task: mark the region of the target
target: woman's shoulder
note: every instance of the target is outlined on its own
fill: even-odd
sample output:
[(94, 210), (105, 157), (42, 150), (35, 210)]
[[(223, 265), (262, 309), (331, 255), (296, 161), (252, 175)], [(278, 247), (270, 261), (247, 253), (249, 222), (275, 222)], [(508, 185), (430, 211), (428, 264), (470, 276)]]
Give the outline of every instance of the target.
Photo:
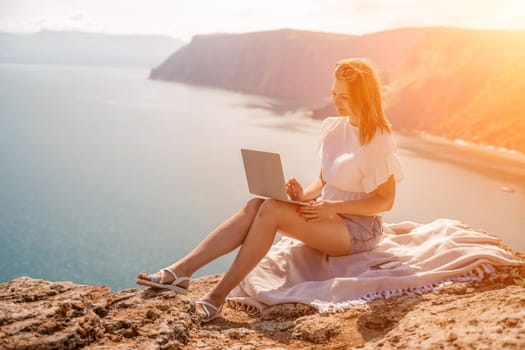
[(370, 148), (371, 148), (377, 151), (388, 152), (388, 153), (392, 152), (396, 152), (397, 148), (395, 141), (391, 132), (386, 131), (378, 128), (375, 133), (373, 138), (370, 144)]
[(341, 121), (343, 118), (339, 116), (329, 116), (324, 119), (323, 118), (322, 124), (321, 122), (322, 127), (335, 124)]
[(344, 118), (337, 116), (328, 116), (323, 120), (321, 124), (321, 128), (322, 134), (326, 134), (335, 129)]

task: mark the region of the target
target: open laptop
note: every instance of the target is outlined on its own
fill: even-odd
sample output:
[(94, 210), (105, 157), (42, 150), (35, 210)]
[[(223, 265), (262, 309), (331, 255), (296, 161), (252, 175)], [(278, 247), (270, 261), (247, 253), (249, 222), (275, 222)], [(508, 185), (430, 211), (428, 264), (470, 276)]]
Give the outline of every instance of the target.
[(245, 149), (241, 149), (242, 156), (248, 185), (250, 193), (256, 195), (275, 199), (280, 201), (292, 203), (300, 205), (309, 205), (309, 202), (305, 202), (290, 200), (287, 194), (285, 180), (280, 155), (276, 153)]

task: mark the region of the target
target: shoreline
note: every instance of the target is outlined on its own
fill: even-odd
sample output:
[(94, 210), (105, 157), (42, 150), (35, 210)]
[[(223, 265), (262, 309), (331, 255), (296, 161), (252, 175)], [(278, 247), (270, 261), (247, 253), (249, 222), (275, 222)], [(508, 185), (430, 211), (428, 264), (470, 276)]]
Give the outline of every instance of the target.
[(441, 136), (436, 135), (423, 131), (398, 131), (398, 133), (409, 136), (414, 136), (431, 143), (455, 147), (458, 149), (481, 153), (523, 164), (525, 167), (525, 153), (513, 149), (509, 149), (492, 145), (488, 145), (474, 143), (460, 139), (454, 139), (454, 140)]
[[(519, 171), (517, 172), (525, 177), (525, 153), (515, 150), (488, 144), (480, 144), (460, 139), (450, 139), (445, 137), (432, 134), (425, 131), (410, 130), (404, 129), (398, 130), (393, 127), (393, 132), (403, 136), (421, 140), (429, 144), (446, 147), (468, 153), (472, 155), (485, 158), (490, 157), (501, 161), (508, 162), (511, 167), (523, 167), (523, 172)], [(259, 95), (252, 95), (262, 99), (259, 103), (253, 103), (245, 107), (258, 108), (268, 110), (284, 117), (291, 114), (296, 115), (301, 115), (308, 119), (322, 122), (326, 117), (321, 117), (315, 112), (323, 109), (323, 115), (330, 115), (330, 112), (324, 110), (326, 108), (326, 101), (309, 100), (286, 98), (275, 98)], [(443, 156), (441, 158), (447, 160), (449, 157)]]
[(450, 140), (446, 138), (429, 134), (424, 132), (406, 131), (393, 131), (397, 134), (398, 148), (418, 153), (424, 156), (455, 164), (470, 170), (476, 170), (496, 179), (503, 181), (501, 190), (514, 193), (515, 189), (504, 183), (510, 182), (525, 189), (525, 155), (517, 151), (511, 151), (499, 149), (493, 146), (485, 146), (474, 144), (461, 140)]

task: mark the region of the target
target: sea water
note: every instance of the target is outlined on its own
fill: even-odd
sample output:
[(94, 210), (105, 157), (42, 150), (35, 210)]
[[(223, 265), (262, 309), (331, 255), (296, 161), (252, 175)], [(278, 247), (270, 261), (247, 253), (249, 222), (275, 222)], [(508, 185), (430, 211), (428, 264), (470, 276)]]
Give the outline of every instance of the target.
[[(2, 64), (0, 72), (0, 283), (23, 275), (50, 280), (65, 280), (94, 285), (106, 285), (116, 290), (133, 287), (137, 272), (154, 272), (191, 250), (206, 234), (241, 207), (250, 198), (239, 148), (253, 148), (281, 153), (286, 177), (295, 177), (306, 186), (319, 175), (320, 162), (317, 155), (320, 121), (308, 118), (309, 102), (277, 100), (217, 89), (148, 80), (148, 70), (125, 68)], [(458, 219), (472, 226), (496, 233), (512, 248), (525, 251), (525, 244), (520, 235), (525, 224), (525, 187), (521, 180), (507, 179), (502, 172), (494, 173), (442, 159), (428, 152), (417, 151), (420, 140), (395, 133), (407, 178), (398, 184), (395, 208), (384, 216), (384, 222), (414, 221), (424, 223), (443, 217)], [(231, 253), (204, 268), (194, 276), (224, 272), (234, 257)], [(510, 186), (513, 192), (501, 191), (503, 185)]]

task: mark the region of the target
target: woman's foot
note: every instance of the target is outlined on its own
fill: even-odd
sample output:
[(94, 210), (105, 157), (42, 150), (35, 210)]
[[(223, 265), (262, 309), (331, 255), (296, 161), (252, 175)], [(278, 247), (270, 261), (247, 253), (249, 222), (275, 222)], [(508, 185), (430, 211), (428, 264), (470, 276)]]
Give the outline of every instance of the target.
[(186, 294), (188, 288), (190, 284), (190, 278), (185, 275), (184, 271), (180, 271), (177, 267), (172, 266), (162, 269), (158, 272), (154, 274), (140, 273), (137, 276), (137, 284), (151, 287), (162, 288), (168, 289), (176, 291), (180, 293)]
[(220, 316), (221, 314), (224, 303), (224, 300), (214, 300), (211, 296), (207, 296), (195, 302), (196, 312), (200, 319), (202, 323), (207, 323)]
[(202, 323), (207, 323), (221, 315), (222, 309), (224, 302), (225, 298), (210, 291), (195, 302), (195, 311), (200, 318)]

